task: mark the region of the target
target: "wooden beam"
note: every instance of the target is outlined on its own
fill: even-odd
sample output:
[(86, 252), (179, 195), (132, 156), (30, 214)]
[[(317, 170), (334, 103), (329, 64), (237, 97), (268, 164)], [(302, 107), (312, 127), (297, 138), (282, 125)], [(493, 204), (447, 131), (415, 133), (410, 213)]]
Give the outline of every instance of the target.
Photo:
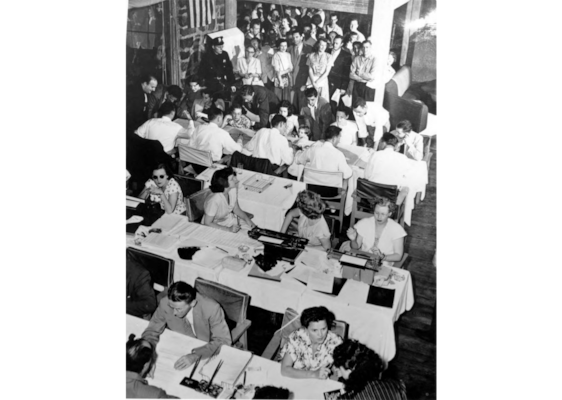
[(331, 11), (335, 11), (369, 15), (369, 7), (373, 2), (375, 0), (299, 0), (247, 0), (256, 3), (266, 3), (278, 5), (300, 7), (314, 8)]
[(225, 16), (225, 29), (229, 29), (234, 28), (237, 26), (237, 0), (225, 0), (225, 10), (224, 8)]
[(421, 0), (410, 0), (407, 7), (405, 22), (403, 38), (401, 52), (400, 62), (400, 66), (401, 66), (407, 63), (407, 59), (410, 37), (413, 33), (410, 28), (411, 22), (416, 20), (419, 18), (421, 7)]

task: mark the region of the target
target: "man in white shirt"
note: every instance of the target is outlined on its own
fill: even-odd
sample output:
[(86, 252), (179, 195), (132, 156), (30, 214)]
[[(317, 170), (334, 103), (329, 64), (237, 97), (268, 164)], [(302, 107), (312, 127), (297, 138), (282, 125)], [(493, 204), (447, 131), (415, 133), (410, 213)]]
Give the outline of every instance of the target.
[(423, 158), (424, 145), (423, 142), (423, 137), (419, 134), (413, 131), (411, 124), (409, 120), (403, 120), (397, 124), (396, 129), (396, 136), (400, 139), (399, 146), (404, 145), (404, 154), (409, 158), (420, 162)]
[(406, 186), (406, 179), (408, 174), (415, 166), (415, 161), (409, 159), (404, 155), (397, 151), (399, 139), (391, 133), (385, 133), (381, 139), (384, 145), (384, 149), (374, 152), (370, 157), (365, 168), (365, 179), (374, 182), (382, 184), (402, 186)]
[(339, 144), (346, 145), (357, 145), (357, 137), (358, 127), (356, 122), (348, 120), (350, 109), (344, 106), (340, 106), (337, 110), (336, 115), (336, 122), (331, 125), (336, 126), (341, 129), (341, 138)]
[(284, 164), (289, 165), (293, 162), (294, 154), (289, 142), (283, 134), (286, 128), (286, 118), (278, 114), (273, 117), (271, 124), (272, 128), (261, 128), (250, 141), (246, 144), (245, 148), (252, 153), (252, 157), (267, 159), (276, 166), (280, 166)]
[(165, 152), (169, 152), (174, 149), (177, 138), (185, 138), (189, 139), (191, 137), (191, 133), (181, 125), (172, 121), (175, 115), (176, 106), (171, 102), (166, 102), (160, 107), (159, 112), (162, 118), (154, 118), (147, 121), (136, 130), (135, 133), (142, 138), (160, 141)]
[(220, 128), (222, 126), (223, 118), (223, 111), (216, 107), (212, 107), (207, 112), (209, 120), (209, 124), (202, 124), (197, 127), (192, 135), (191, 139), (188, 144), (191, 147), (201, 150), (210, 151), (213, 161), (219, 161), (222, 157), (223, 154), (231, 154), (237, 151), (242, 151), (241, 145), (235, 142), (227, 131)]
[(358, 37), (357, 41), (363, 42), (366, 40), (365, 36), (359, 31), (358, 30), (359, 23), (357, 18), (353, 18), (350, 22), (350, 32), (354, 32), (357, 33)]
[(390, 129), (389, 115), (388, 111), (381, 106), (371, 102), (367, 103), (364, 98), (356, 98), (353, 111), (354, 117), (358, 127), (358, 145), (365, 145), (368, 147), (375, 148), (383, 134), (383, 128)]
[(348, 164), (343, 153), (336, 148), (341, 138), (341, 129), (336, 126), (329, 126), (325, 134), (325, 140), (317, 142), (298, 155), (297, 156), (297, 163), (316, 169), (329, 172), (343, 172), (343, 179), (347, 179), (351, 177), (353, 172), (351, 168)]
[(334, 13), (333, 12), (330, 16), (330, 24), (326, 25), (325, 30), (327, 35), (328, 34), (333, 31), (337, 33), (338, 35), (343, 36), (343, 32), (341, 27), (337, 25), (338, 19), (338, 15)]

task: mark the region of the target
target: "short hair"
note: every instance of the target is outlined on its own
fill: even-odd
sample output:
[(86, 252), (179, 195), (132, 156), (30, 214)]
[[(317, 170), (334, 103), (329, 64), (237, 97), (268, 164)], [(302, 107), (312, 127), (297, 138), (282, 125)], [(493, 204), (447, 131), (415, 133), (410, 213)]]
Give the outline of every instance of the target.
[(228, 178), (232, 175), (236, 175), (236, 173), (232, 167), (228, 167), (215, 171), (211, 179), (210, 188), (213, 193), (220, 193), (225, 191), (225, 189), (229, 187)]
[(309, 88), (307, 88), (304, 93), (306, 98), (314, 97), (318, 97), (318, 93), (316, 89), (317, 88), (311, 87)]
[(293, 114), (293, 106), (291, 102), (287, 100), (282, 100), (279, 105), (279, 109), (283, 107), (288, 109), (288, 116), (292, 116)]
[(251, 39), (250, 38), (250, 43), (255, 40), (256, 41), (258, 42), (258, 48), (261, 49), (261, 40), (259, 38), (255, 38), (255, 37)]
[(176, 111), (176, 106), (170, 101), (165, 101), (160, 107), (158, 111), (161, 117), (162, 116), (163, 116), (171, 114), (171, 113)]
[(396, 146), (399, 142), (399, 140), (395, 135), (390, 132), (387, 132), (382, 135), (381, 141), (385, 142), (388, 145)]
[(405, 132), (407, 133), (412, 131), (412, 126), (410, 121), (408, 120), (402, 120), (404, 121), (400, 121), (396, 126), (396, 129), (401, 129)]
[(190, 285), (183, 281), (179, 281), (174, 283), (169, 287), (167, 296), (170, 301), (177, 302), (184, 302), (187, 304), (191, 303), (196, 297), (196, 290)]
[(239, 103), (237, 102), (233, 102), (229, 110), (229, 113), (232, 113), (235, 109), (239, 109), (243, 110), (243, 106)]
[(324, 306), (318, 306), (305, 309), (302, 313), (300, 319), (302, 327), (308, 328), (311, 322), (327, 321), (326, 322), (328, 329), (332, 329), (331, 328), (335, 319), (335, 315)]
[(183, 94), (182, 89), (177, 85), (171, 85), (167, 87), (167, 92), (171, 95), (177, 98), (177, 99), (181, 99), (181, 98)]
[(197, 75), (195, 74), (193, 74), (189, 76), (187, 81), (188, 85), (190, 83), (197, 83), (198, 85), (202, 85), (203, 81), (203, 79)]
[(351, 111), (349, 107), (345, 106), (342, 102), (337, 108), (336, 111), (336, 115), (338, 111), (339, 112), (344, 112), (346, 116), (347, 116), (351, 115)]
[(325, 134), (325, 140), (330, 140), (340, 135), (342, 130), (340, 127), (331, 125), (326, 129)]
[(207, 111), (206, 113), (209, 121), (212, 121), (218, 118), (223, 116), (224, 114), (223, 110), (219, 108), (214, 105), (212, 105)]
[(288, 46), (288, 39), (284, 38), (280, 38), (276, 41), (276, 45), (278, 49), (279, 48), (281, 44), (281, 43), (285, 42)]
[(309, 126), (307, 125), (299, 125), (298, 130), (302, 130), (305, 131), (306, 135), (310, 137), (310, 131), (311, 131)]
[(157, 78), (154, 75), (150, 74), (146, 74), (141, 77), (141, 83), (144, 83), (149, 84), (150, 82), (150, 81), (154, 80), (157, 82), (158, 82)]
[(207, 94), (208, 95), (212, 98), (213, 96), (213, 92), (208, 88), (206, 87), (200, 90), (201, 95)]
[(261, 28), (261, 21), (258, 19), (252, 19), (250, 22), (250, 26), (252, 29), (255, 25), (259, 25)]
[(346, 339), (334, 349), (333, 356), (334, 363), (333, 364), (335, 368), (343, 367), (344, 369), (353, 371), (349, 374), (349, 379), (343, 381), (346, 392), (356, 393), (362, 390), (366, 385), (368, 381), (375, 379), (384, 369), (384, 365), (381, 359), (375, 352), (356, 340), (350, 339)]
[[(336, 33), (336, 35), (333, 39), (334, 42), (337, 39), (341, 39), (343, 43), (344, 41), (344, 39), (342, 35)], [(329, 33), (335, 32), (336, 31), (333, 31)]]
[(349, 20), (349, 24), (351, 25), (351, 22), (356, 21), (358, 24), (359, 26), (359, 18), (354, 16)]
[(387, 207), (389, 210), (389, 214), (392, 216), (396, 210), (397, 209), (397, 205), (389, 199), (385, 197), (378, 197), (376, 200), (375, 205), (375, 209), (377, 205), (381, 207)]
[(354, 103), (353, 108), (354, 109), (359, 108), (357, 107), (365, 108), (367, 107), (367, 103), (365, 99), (360, 97), (357, 97)]
[(367, 43), (371, 44), (372, 46), (372, 42), (369, 40), (367, 39), (362, 42), (360, 43), (363, 45)]
[(267, 385), (269, 386), (257, 387), (255, 393), (253, 399), (289, 399), (291, 393), (288, 389), (284, 388), (280, 388), (273, 386)]
[(302, 36), (303, 34), (303, 30), (300, 26), (296, 26), (298, 27), (293, 28), (291, 32), (292, 35), (297, 34), (298, 34)]
[(339, 15), (338, 17), (337, 13), (331, 13), (330, 15), (330, 19), (334, 16), (339, 19)]
[(318, 14), (314, 14), (311, 18), (311, 22), (317, 26), (318, 27), (322, 22), (322, 17)]
[(283, 116), (279, 114), (275, 114), (271, 121), (271, 126), (273, 127), (277, 127), (278, 125), (282, 123), (286, 123), (287, 119)]
[(299, 192), (297, 196), (296, 202), (299, 209), (304, 215), (306, 217), (313, 220), (318, 219), (322, 216), (326, 208), (326, 205), (319, 194), (316, 193), (309, 190), (304, 190)]
[(164, 169), (165, 172), (169, 180), (173, 178), (173, 173), (171, 168), (169, 164), (167, 163), (160, 162), (160, 163), (155, 164), (154, 169), (153, 167), (152, 171), (160, 169)]
[(241, 89), (240, 90), (240, 95), (243, 96), (249, 95), (253, 95), (255, 91), (254, 90), (252, 86), (253, 85), (243, 85)]
[(157, 357), (152, 344), (147, 340), (143, 338), (135, 339), (135, 334), (130, 334), (126, 346), (126, 370), (140, 374), (147, 363), (150, 363), (147, 370), (149, 372)]
[(326, 45), (327, 47), (328, 43), (327, 39), (323, 38), (318, 38), (318, 39), (314, 45), (313, 51), (316, 53), (320, 50), (319, 49), (320, 42), (324, 42)]

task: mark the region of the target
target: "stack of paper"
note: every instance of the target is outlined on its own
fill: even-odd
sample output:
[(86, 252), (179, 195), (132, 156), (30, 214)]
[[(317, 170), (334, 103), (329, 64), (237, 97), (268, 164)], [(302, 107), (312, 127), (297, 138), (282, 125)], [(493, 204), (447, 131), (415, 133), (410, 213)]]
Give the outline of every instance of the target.
[(161, 229), (163, 233), (169, 233), (179, 224), (184, 224), (188, 221), (186, 217), (181, 215), (175, 214), (165, 214), (155, 222), (152, 226), (152, 228), (156, 228)]
[(349, 304), (360, 305), (366, 303), (369, 290), (369, 285), (362, 282), (356, 281), (352, 279), (348, 279), (338, 295), (337, 298), (343, 302)]
[(146, 239), (142, 242), (142, 246), (161, 250), (168, 251), (176, 244), (177, 238), (172, 237), (165, 235), (152, 232), (148, 235)]
[(235, 385), (253, 357), (252, 353), (248, 351), (244, 351), (228, 346), (221, 346), (218, 354), (208, 359), (208, 360), (196, 373), (194, 377), (197, 381), (202, 379), (209, 381), (221, 360), (225, 361), (212, 382), (224, 387), (224, 384), (231, 385)]

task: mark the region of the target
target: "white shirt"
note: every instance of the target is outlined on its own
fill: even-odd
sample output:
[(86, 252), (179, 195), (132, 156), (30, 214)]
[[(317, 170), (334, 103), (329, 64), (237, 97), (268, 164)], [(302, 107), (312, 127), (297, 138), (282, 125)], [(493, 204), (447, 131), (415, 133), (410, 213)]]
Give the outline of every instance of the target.
[(345, 126), (341, 126), (336, 122), (331, 124), (331, 126), (336, 126), (341, 128), (341, 136), (339, 144), (348, 145), (356, 145), (357, 141), (357, 137), (358, 127), (354, 121), (346, 120)]
[(350, 33), (357, 33), (358, 39), (357, 37), (357, 41), (363, 42), (364, 40), (365, 42), (365, 37), (361, 32), (357, 31), (350, 31)]
[(416, 162), (409, 159), (404, 155), (395, 151), (392, 147), (388, 147), (383, 150), (375, 151), (370, 157), (365, 168), (365, 179), (373, 182), (390, 185), (396, 185), (400, 187), (406, 186), (406, 180), (408, 172), (416, 166), (412, 164)]
[(195, 338), (196, 337), (197, 337), (195, 330), (193, 319), (193, 311), (194, 307), (192, 307), (188, 313), (187, 312), (186, 318), (190, 325), (192, 329)]
[(330, 24), (327, 24), (325, 28), (326, 34), (329, 35), (329, 33), (333, 31), (337, 33), (338, 35), (343, 36), (343, 32), (341, 27), (336, 24), (334, 28), (331, 28)]
[(299, 164), (303, 164), (312, 168), (329, 172), (342, 172), (344, 180), (351, 177), (353, 172), (351, 168), (347, 163), (344, 154), (333, 146), (331, 142), (317, 141), (298, 156), (297, 163)]
[(237, 151), (242, 151), (242, 147), (234, 141), (228, 132), (220, 128), (214, 122), (210, 122), (207, 124), (200, 124), (195, 130), (188, 144), (191, 147), (201, 150), (210, 151), (212, 156), (213, 161), (219, 161), (223, 154), (231, 154)]
[(277, 128), (261, 128), (245, 146), (246, 149), (252, 152), (252, 156), (256, 158), (264, 158), (270, 160), (271, 164), (280, 165), (285, 164), (290, 165), (293, 161), (294, 156), (293, 151), (289, 144), (288, 140), (283, 136)]
[(405, 155), (409, 158), (420, 162), (423, 158), (424, 146), (423, 141), (423, 137), (419, 134), (413, 131), (411, 131), (408, 136), (404, 137), (405, 149)]
[(160, 141), (165, 152), (171, 151), (175, 146), (175, 140), (180, 132), (185, 133), (189, 132), (179, 124), (172, 121), (169, 117), (165, 116), (161, 118), (154, 118), (147, 121), (137, 129), (136, 134), (141, 137), (147, 139)]
[(389, 124), (389, 115), (388, 111), (381, 106), (377, 106), (374, 102), (367, 102), (367, 113), (362, 117), (360, 117), (353, 111), (358, 128), (358, 138), (364, 138), (368, 136), (367, 127), (368, 126), (376, 127), (381, 129), (376, 129), (374, 140), (377, 141), (382, 137), (382, 127)]

